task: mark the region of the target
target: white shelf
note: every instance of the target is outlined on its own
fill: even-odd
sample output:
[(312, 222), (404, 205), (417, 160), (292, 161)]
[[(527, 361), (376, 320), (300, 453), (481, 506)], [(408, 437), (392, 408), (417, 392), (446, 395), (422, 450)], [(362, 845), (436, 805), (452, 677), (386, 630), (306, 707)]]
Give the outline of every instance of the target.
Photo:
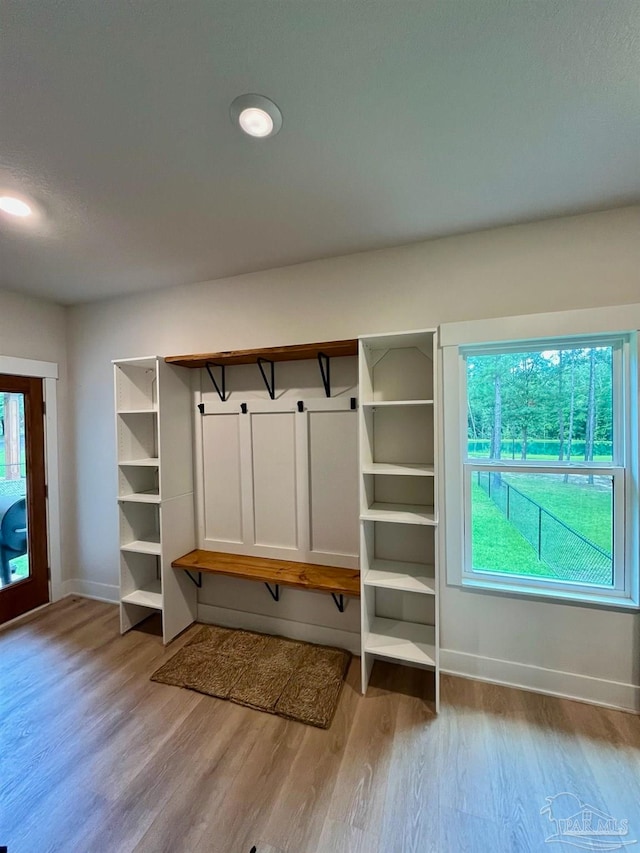
[(159, 467), (159, 460), (156, 456), (155, 458), (144, 458), (132, 460), (122, 460), (117, 463), (121, 467), (129, 466), (132, 467)]
[(436, 667), (435, 627), (411, 622), (397, 621), (380, 617), (374, 618), (364, 644), (365, 652), (402, 662), (431, 666)]
[(435, 474), (433, 464), (411, 463), (395, 464), (387, 463), (372, 462), (363, 464), (362, 473), (366, 474), (383, 475), (410, 476), (429, 476), (433, 477)]
[(369, 586), (432, 595), (436, 595), (434, 565), (396, 561), (380, 560), (375, 559), (363, 579), (364, 585)]
[(433, 406), (434, 401), (431, 399), (422, 399), (420, 400), (393, 400), (365, 401), (361, 402), (361, 405), (366, 408), (385, 407), (425, 406)]
[(163, 599), (160, 580), (156, 580), (144, 588), (136, 590), (122, 597), (121, 601), (124, 603), (140, 605), (158, 610), (163, 610)]
[(150, 492), (151, 493), (132, 493), (118, 496), (118, 501), (158, 504), (160, 503), (160, 498), (159, 494)]
[(118, 409), (117, 412), (118, 415), (126, 415), (149, 414), (157, 414), (157, 407), (149, 407), (147, 408), (136, 408)]
[(135, 540), (120, 546), (121, 550), (154, 555), (161, 555), (161, 546), (160, 542), (155, 542), (144, 540)]
[(361, 520), (381, 521), (395, 523), (426, 525), (437, 525), (434, 507), (421, 505), (386, 503), (376, 502), (363, 511), (360, 516)]

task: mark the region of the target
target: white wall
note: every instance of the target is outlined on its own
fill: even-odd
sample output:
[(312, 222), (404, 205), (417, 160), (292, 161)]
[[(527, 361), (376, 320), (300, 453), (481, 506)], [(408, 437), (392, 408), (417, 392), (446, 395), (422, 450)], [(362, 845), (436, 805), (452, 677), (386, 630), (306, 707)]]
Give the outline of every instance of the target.
[[(74, 576), (108, 595), (117, 581), (116, 482), (110, 359), (117, 357), (223, 350), (351, 337), (360, 334), (432, 326), (449, 321), (638, 302), (640, 294), (640, 206), (513, 227), (312, 263), (75, 307), (70, 312), (70, 355), (73, 373), (76, 444), (75, 490), (78, 530)], [(640, 708), (640, 642), (636, 615), (442, 588), (442, 664), (449, 669), (582, 696)]]
[(0, 355), (52, 362), (59, 364), (59, 376), (57, 388), (58, 416), (60, 493), (62, 565), (63, 579), (69, 564), (70, 541), (74, 538), (74, 508), (69, 501), (71, 448), (68, 383), (66, 309), (55, 304), (5, 291), (0, 291)]

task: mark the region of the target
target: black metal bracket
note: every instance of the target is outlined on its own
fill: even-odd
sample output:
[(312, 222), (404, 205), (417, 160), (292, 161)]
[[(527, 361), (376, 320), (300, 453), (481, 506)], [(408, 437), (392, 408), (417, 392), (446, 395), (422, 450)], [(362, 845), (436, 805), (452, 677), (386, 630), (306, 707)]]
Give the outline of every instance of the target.
[[(262, 357), (258, 357), (257, 362), (259, 368), (271, 399), (275, 399), (275, 366), (273, 361)], [(267, 377), (263, 368), (263, 364), (270, 364), (270, 381)]]
[(203, 415), (205, 411), (205, 404), (203, 403), (199, 403), (197, 407), (201, 415)]
[(336, 594), (332, 592), (331, 594), (335, 604), (338, 609), (340, 613), (344, 613), (345, 606), (344, 599), (344, 595), (339, 593), (336, 597)]
[(331, 395), (330, 362), (330, 357), (323, 353), (318, 351), (317, 357), (322, 379), (326, 397), (330, 397)]
[(190, 579), (198, 588), (202, 588), (202, 573), (198, 571), (198, 580), (193, 576), (189, 570), (185, 570), (187, 575)]
[(247, 404), (246, 403), (242, 403), (241, 406), (241, 411), (243, 414), (247, 414), (248, 412)]
[(300, 413), (304, 412), (304, 402), (302, 401), (297, 401), (297, 409)]
[(275, 592), (271, 587), (270, 583), (265, 582), (265, 585), (267, 588), (274, 601), (278, 602), (280, 599), (280, 588), (278, 584), (275, 585)]
[(356, 410), (357, 408), (357, 401), (355, 397), (351, 397), (350, 400), (350, 406), (351, 410)]
[[(207, 362), (205, 365), (207, 371), (216, 391), (222, 402), (226, 402), (226, 386), (225, 382), (226, 378), (225, 371), (225, 364), (220, 365), (212, 362)], [(211, 369), (213, 367), (219, 367), (221, 371), (221, 386), (220, 388)]]

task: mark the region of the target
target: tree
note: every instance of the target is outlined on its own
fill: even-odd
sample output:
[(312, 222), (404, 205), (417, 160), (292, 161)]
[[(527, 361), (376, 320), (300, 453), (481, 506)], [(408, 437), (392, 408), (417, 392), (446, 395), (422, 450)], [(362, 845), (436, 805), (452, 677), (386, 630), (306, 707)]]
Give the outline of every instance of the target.
[(510, 368), (505, 386), (505, 405), (512, 434), (519, 433), (521, 440), (521, 459), (526, 460), (529, 438), (543, 433), (547, 408), (545, 404), (548, 398), (544, 382), (548, 360), (540, 352), (514, 354), (509, 357)]
[(590, 461), (607, 450), (601, 443), (612, 443), (612, 348), (608, 346), (595, 346), (514, 353), (508, 352), (469, 356), (467, 362), (468, 439), (477, 441), (473, 454), (487, 455), (494, 460), (502, 458), (503, 442), (507, 437), (513, 441), (512, 454), (526, 460), (532, 453), (544, 458), (568, 461), (579, 455)]
[(565, 435), (564, 412), (564, 353), (560, 350), (558, 364), (558, 439), (559, 443), (558, 450), (558, 460), (563, 461)]
[[(574, 423), (575, 403), (575, 352), (570, 350), (570, 393), (569, 414), (568, 433), (566, 457), (566, 461), (570, 462), (571, 458)], [(563, 482), (568, 483), (568, 474), (565, 474)]]
[[(585, 461), (593, 461), (594, 455), (594, 444), (596, 420), (596, 397), (595, 393), (596, 383), (595, 379), (596, 371), (596, 352), (595, 348), (591, 348), (589, 352), (589, 378), (588, 391), (584, 457)], [(593, 475), (589, 475), (588, 482), (591, 486), (594, 482)]]
[(20, 395), (13, 393), (4, 393), (4, 449), (5, 461), (4, 476), (10, 480), (20, 479)]
[(490, 454), (490, 459), (501, 459), (502, 435), (502, 387), (501, 364), (501, 357), (496, 355), (494, 366), (493, 421)]

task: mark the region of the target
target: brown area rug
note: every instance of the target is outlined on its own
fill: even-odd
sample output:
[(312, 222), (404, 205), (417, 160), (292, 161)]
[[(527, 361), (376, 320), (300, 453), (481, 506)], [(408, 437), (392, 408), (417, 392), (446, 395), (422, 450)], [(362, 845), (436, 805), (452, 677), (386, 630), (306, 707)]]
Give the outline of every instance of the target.
[(178, 652), (150, 676), (153, 681), (183, 687), (273, 714), (325, 729), (331, 725), (351, 656), (348, 651), (265, 634), (206, 625)]

